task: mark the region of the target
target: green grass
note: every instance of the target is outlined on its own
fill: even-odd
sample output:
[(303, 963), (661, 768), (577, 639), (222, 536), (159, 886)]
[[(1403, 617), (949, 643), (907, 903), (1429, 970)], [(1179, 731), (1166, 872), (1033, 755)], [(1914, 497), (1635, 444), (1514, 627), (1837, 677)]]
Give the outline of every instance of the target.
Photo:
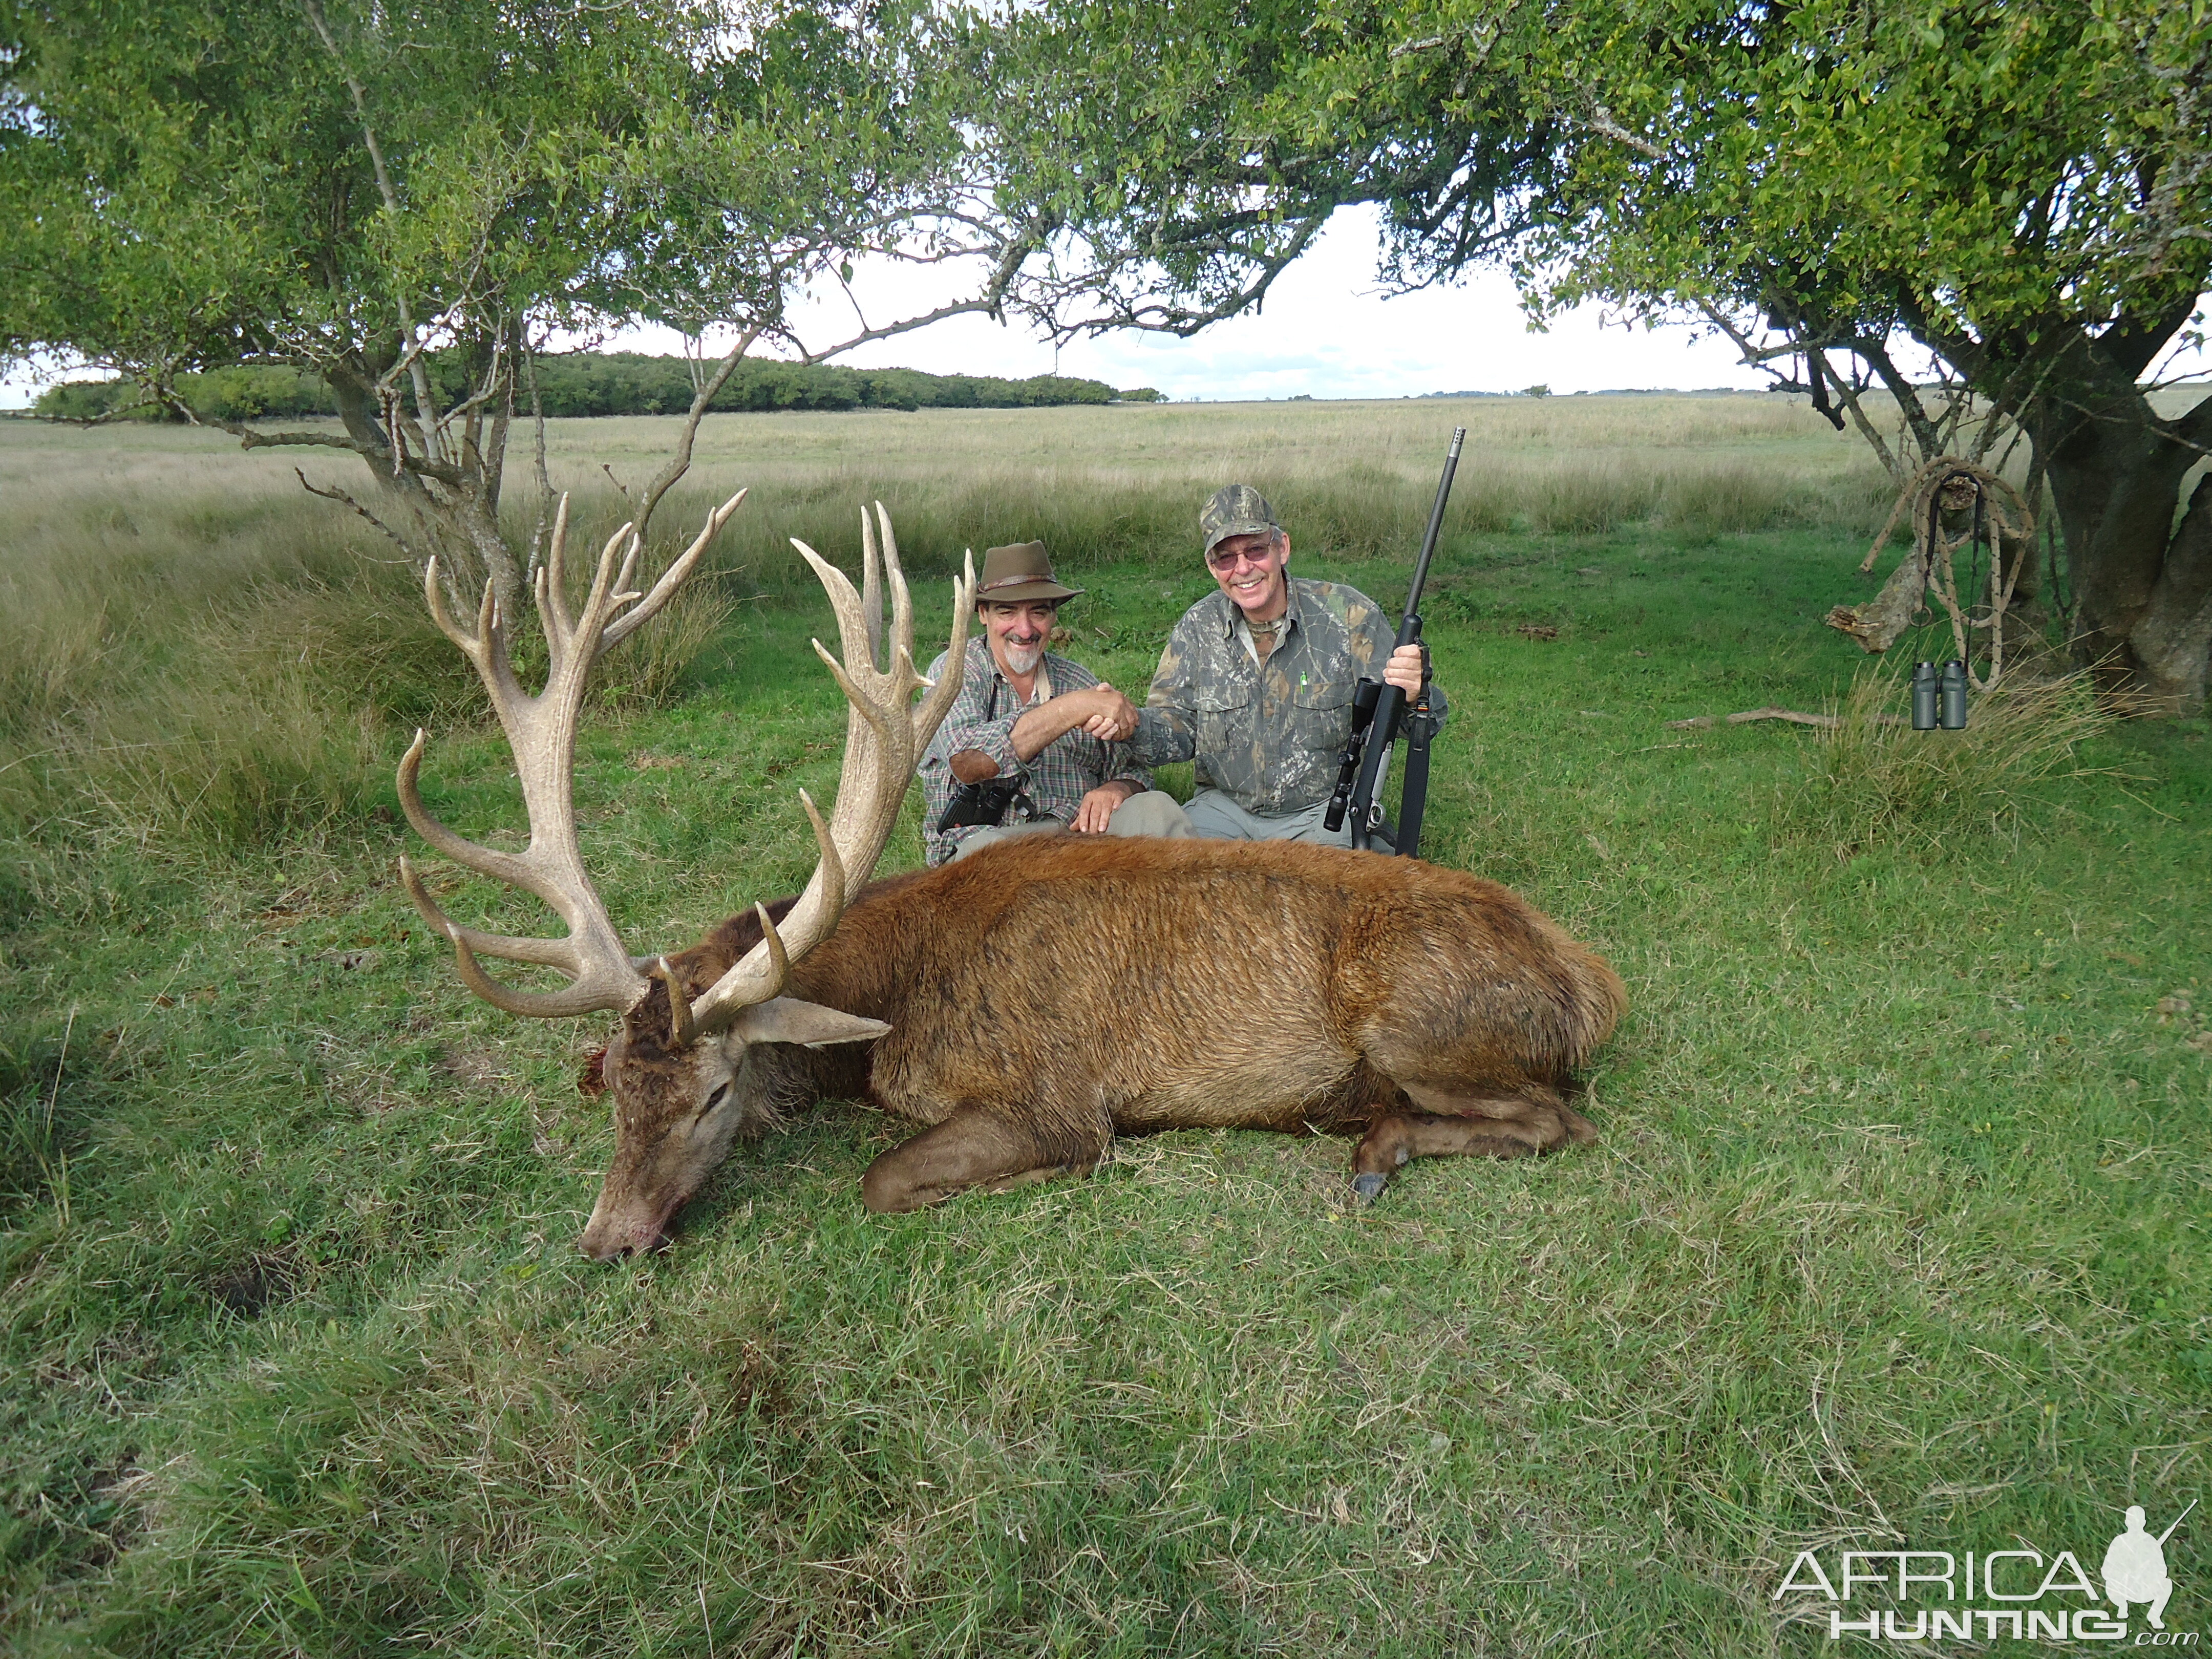
[[(332, 805), (228, 836), (70, 807), (72, 773), (6, 820), (0, 934), (0, 1631), (24, 1652), (142, 1654), (1814, 1653), (1832, 1645), (1770, 1595), (1800, 1547), (2071, 1548), (2094, 1564), (2130, 1501), (2161, 1525), (2204, 1488), (2212, 1382), (2212, 1054), (2191, 1043), (2212, 1021), (2212, 758), (2205, 725), (2120, 727), (2078, 753), (2128, 775), (2019, 784), (2012, 811), (1926, 817), (1923, 834), (1869, 836), (1827, 809), (1819, 734), (1769, 726), (1682, 732), (1669, 719), (1842, 697), (1864, 659), (1817, 618), (1855, 590), (1858, 520), (1747, 531), (1686, 523), (1632, 489), (1582, 532), (1543, 534), (1534, 493), (1447, 538), (1425, 611), (1455, 716), (1439, 744), (1428, 850), (1513, 884), (1614, 960), (1632, 1008), (1589, 1079), (1600, 1143), (1541, 1161), (1420, 1163), (1370, 1212), (1347, 1206), (1344, 1143), (1195, 1132), (1127, 1144), (1097, 1177), (885, 1219), (860, 1209), (857, 1176), (898, 1131), (839, 1105), (733, 1158), (660, 1257), (610, 1270), (574, 1251), (612, 1134), (574, 1079), (603, 1022), (524, 1024), (473, 1001), (397, 890), (390, 766), (415, 707), (368, 714)], [(582, 739), (579, 807), (602, 890), (635, 949), (664, 946), (804, 878), (811, 854), (794, 790), (834, 787), (840, 713), (806, 643), (828, 615), (769, 532), (796, 530), (850, 562), (857, 480), (829, 462), (839, 517), (760, 491), (717, 588), (738, 609), (671, 704), (606, 710)], [(157, 655), (204, 626), (238, 629), (238, 677), (179, 675), (210, 730), (340, 570), (331, 527), (239, 471), (235, 517), (199, 533), (137, 505), (146, 576), (116, 575), (115, 649)], [(1075, 653), (1133, 691), (1205, 574), (1137, 535), (1076, 558)], [(1279, 490), (1304, 568), (1401, 603), (1403, 562), (1313, 523), (1370, 487), (1416, 528), (1428, 489), (1425, 433), (1386, 490), (1391, 450)], [(520, 824), (501, 744), (436, 694), (425, 793), (458, 829), (497, 837)], [(1137, 489), (1127, 448), (1078, 465), (1027, 454), (1005, 501), (1054, 499), (1072, 522), (1171, 525), (1182, 477)], [(917, 563), (1029, 531), (975, 504), (951, 422), (944, 491), (914, 502)], [(102, 513), (53, 485), (13, 555), (18, 581)], [(2192, 1518), (2170, 1543), (2173, 1629), (2203, 1627), (2207, 1566)], [(459, 915), (535, 927), (530, 908), (472, 880), (454, 889)], [(1193, 472), (1255, 441), (1248, 410), (1224, 412)], [(112, 716), (97, 675), (38, 721)], [(1720, 430), (1686, 471), (1725, 475), (1753, 442)], [(251, 599), (197, 568), (227, 547), (252, 572)], [(732, 429), (823, 446), (839, 433), (799, 421)], [(173, 465), (136, 432), (116, 437), (118, 468)], [(198, 597), (180, 608), (146, 599), (155, 577)]]

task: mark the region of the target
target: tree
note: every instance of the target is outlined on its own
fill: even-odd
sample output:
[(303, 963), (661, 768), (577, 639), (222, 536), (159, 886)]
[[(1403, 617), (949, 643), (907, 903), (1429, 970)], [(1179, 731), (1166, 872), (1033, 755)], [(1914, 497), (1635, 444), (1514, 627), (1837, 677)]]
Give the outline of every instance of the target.
[[(638, 319), (733, 332), (735, 346), (692, 380), (690, 423), (668, 464), (630, 501), (639, 534), (684, 469), (697, 419), (750, 348), (773, 340), (809, 360), (952, 312), (989, 307), (1025, 250), (973, 205), (957, 107), (930, 73), (939, 60), (927, 6), (787, 0), (725, 6), (708, 0), (526, 0), (520, 6), (430, 5), (421, 0), (18, 0), (0, 12), (0, 361), (40, 354), (114, 371), (175, 415), (234, 432), (246, 446), (337, 450), (359, 458), (369, 490), (312, 487), (375, 519), (419, 557), (437, 553), (457, 583), (490, 579), (512, 605), (525, 565), (501, 526), (502, 482), (514, 423), (532, 412), (535, 356), (552, 332), (588, 337)], [(931, 262), (977, 255), (988, 268), (975, 296), (810, 349), (790, 325), (789, 296), (870, 251)], [(179, 377), (240, 364), (295, 365), (328, 383), (341, 428), (273, 429), (193, 408)]]
[(2212, 444), (2212, 398), (2161, 410), (2143, 385), (2165, 353), (2201, 325), (2197, 299), (2212, 275), (2212, 10), (2103, 0), (1354, 0), (1309, 3), (1193, 0), (1133, 40), (1125, 0), (1063, 0), (1020, 21), (997, 64), (1030, 84), (1067, 86), (1094, 58), (1107, 64), (1081, 124), (1060, 133), (1002, 96), (1001, 162), (1024, 199), (1056, 214), (1079, 256), (1051, 296), (1054, 326), (1194, 329), (1254, 303), (1338, 206), (1365, 201), (1386, 212), (1385, 274), (1406, 286), (1449, 279), (1483, 259), (1509, 264), (1538, 314), (1594, 296), (1646, 316), (1690, 312), (1728, 328), (1754, 362), (1785, 366), (1840, 424), (1872, 384), (1893, 392), (1923, 459), (1956, 441), (1955, 425), (1899, 365), (1900, 341), (1914, 342), (2025, 435), (2062, 526), (2077, 649), (2108, 678), (2172, 708), (2203, 708), (2212, 651), (2212, 483), (2181, 490)]

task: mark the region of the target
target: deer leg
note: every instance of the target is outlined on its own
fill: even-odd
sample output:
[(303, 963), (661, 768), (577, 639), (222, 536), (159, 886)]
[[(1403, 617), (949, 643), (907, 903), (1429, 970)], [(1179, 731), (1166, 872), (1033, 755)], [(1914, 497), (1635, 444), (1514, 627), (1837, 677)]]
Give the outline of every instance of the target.
[(1355, 1151), (1353, 1159), (1353, 1188), (1359, 1200), (1370, 1201), (1381, 1194), (1394, 1172), (1415, 1157), (1456, 1155), (1486, 1156), (1504, 1158), (1526, 1155), (1536, 1149), (1525, 1139), (1497, 1132), (1500, 1127), (1482, 1121), (1414, 1112), (1393, 1112), (1376, 1120)]
[(968, 1106), (875, 1159), (862, 1177), (862, 1198), (869, 1211), (893, 1214), (923, 1207), (977, 1187), (996, 1194), (1068, 1174), (1087, 1173), (1105, 1158), (1110, 1135), (1094, 1146), (1071, 1146), (1066, 1136), (1050, 1137), (980, 1109)]
[(1537, 1151), (1553, 1151), (1569, 1143), (1588, 1144), (1598, 1138), (1596, 1127), (1569, 1107), (1555, 1090), (1534, 1085), (1514, 1091), (1478, 1092), (1415, 1084), (1401, 1085), (1412, 1102), (1425, 1111), (1442, 1116), (1481, 1119), (1497, 1126), (1492, 1131), (1525, 1140)]
[(1379, 1195), (1395, 1170), (1415, 1157), (1463, 1155), (1513, 1158), (1595, 1139), (1595, 1127), (1548, 1090), (1532, 1090), (1525, 1094), (1463, 1094), (1421, 1085), (1400, 1085), (1406, 1097), (1422, 1109), (1390, 1111), (1375, 1120), (1353, 1154), (1353, 1188), (1359, 1199), (1369, 1201)]

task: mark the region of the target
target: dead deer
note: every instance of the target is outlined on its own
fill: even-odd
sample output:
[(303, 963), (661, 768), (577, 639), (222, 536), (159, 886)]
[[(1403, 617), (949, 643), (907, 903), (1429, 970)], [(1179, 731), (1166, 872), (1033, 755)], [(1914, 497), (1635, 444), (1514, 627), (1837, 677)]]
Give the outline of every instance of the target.
[[(1118, 1136), (1194, 1126), (1357, 1133), (1352, 1190), (1370, 1201), (1412, 1157), (1458, 1153), (1510, 1157), (1594, 1139), (1595, 1129), (1566, 1103), (1572, 1074), (1611, 1031), (1626, 999), (1613, 969), (1507, 888), (1417, 860), (1305, 845), (1035, 836), (863, 888), (896, 820), (916, 760), (958, 689), (949, 674), (917, 706), (911, 605), (887, 514), (863, 514), (864, 593), (801, 543), (837, 614), (843, 660), (815, 646), (850, 702), (842, 777), (829, 825), (801, 791), (821, 858), (802, 895), (732, 919), (675, 957), (633, 957), (623, 948), (581, 865), (569, 794), (577, 712), (592, 659), (666, 602), (743, 495), (726, 504), (648, 595), (616, 620), (639, 551), (626, 526), (608, 542), (581, 614), (571, 619), (562, 596), (565, 502), (534, 592), (551, 657), (545, 691), (524, 696), (508, 665), (504, 619), (488, 592), (471, 635), (451, 623), (433, 568), (425, 585), (437, 623), (477, 667), (514, 750), (532, 825), (529, 851), (508, 855), (465, 841), (428, 816), (417, 790), (421, 733), (398, 769), (401, 804), (422, 838), (461, 865), (532, 891), (568, 923), (564, 940), (490, 936), (448, 921), (404, 858), (400, 876), (420, 912), (454, 947), (462, 979), (494, 1006), (529, 1017), (621, 1012), (603, 1072), (613, 1096), (617, 1147), (580, 1246), (599, 1260), (653, 1248), (740, 1134), (758, 1133), (818, 1098), (860, 1098), (922, 1130), (869, 1165), (860, 1194), (872, 1211), (907, 1211), (975, 1188), (998, 1191), (1097, 1165)], [(573, 981), (559, 993), (520, 992), (485, 974), (479, 956), (556, 967)], [(948, 662), (960, 662), (974, 596), (973, 564), (956, 588)], [(884, 667), (871, 639), (886, 576), (894, 624)]]

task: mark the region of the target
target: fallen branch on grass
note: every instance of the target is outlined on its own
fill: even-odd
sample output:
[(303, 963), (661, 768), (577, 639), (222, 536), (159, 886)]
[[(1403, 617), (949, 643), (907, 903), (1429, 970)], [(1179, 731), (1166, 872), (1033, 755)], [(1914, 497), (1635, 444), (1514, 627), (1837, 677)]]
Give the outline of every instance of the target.
[[(1773, 705), (1732, 714), (1721, 717), (1707, 715), (1667, 722), (1668, 729), (1705, 729), (1723, 723), (1738, 725), (1765, 720), (1778, 720), (1827, 729), (1834, 728), (1840, 723), (1838, 716), (1786, 709)], [(1901, 717), (1887, 714), (1878, 714), (1871, 717), (1882, 724), (1902, 724)]]

